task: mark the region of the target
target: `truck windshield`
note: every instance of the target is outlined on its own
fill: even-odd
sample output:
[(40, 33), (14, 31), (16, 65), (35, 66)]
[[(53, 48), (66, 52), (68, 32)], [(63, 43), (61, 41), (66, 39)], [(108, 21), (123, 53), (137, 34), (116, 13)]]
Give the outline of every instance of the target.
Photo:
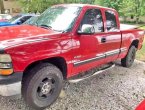
[(81, 7), (77, 7), (73, 6), (72, 7), (56, 6), (57, 7), (52, 7), (48, 9), (43, 13), (42, 14), (42, 15), (38, 17), (39, 18), (34, 21), (36, 22), (33, 22), (33, 24), (30, 25), (35, 25), (46, 28), (49, 28), (56, 31), (67, 32), (71, 30), (75, 21), (79, 14), (81, 9)]

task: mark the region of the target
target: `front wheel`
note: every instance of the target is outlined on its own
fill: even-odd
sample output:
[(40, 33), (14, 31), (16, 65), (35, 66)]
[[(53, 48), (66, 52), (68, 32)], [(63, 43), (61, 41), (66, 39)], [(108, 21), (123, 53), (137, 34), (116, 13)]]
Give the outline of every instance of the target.
[(27, 76), (23, 82), (22, 87), (22, 94), (24, 98), (24, 99), (29, 106), (33, 108), (38, 110), (43, 109), (51, 105), (58, 97), (60, 93), (62, 88), (63, 80), (62, 72), (55, 66), (51, 64), (45, 63), (40, 65), (39, 65), (34, 68), (31, 70), (29, 72)]
[(123, 67), (131, 67), (134, 62), (136, 54), (136, 47), (135, 46), (131, 46), (125, 58), (121, 59), (121, 63)]

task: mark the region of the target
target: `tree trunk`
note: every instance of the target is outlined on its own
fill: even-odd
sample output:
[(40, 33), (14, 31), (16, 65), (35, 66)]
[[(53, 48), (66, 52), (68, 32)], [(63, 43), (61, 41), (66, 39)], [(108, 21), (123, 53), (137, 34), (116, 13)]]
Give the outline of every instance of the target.
[(3, 15), (5, 12), (3, 0), (0, 0), (0, 10)]
[(123, 21), (126, 22), (127, 21), (127, 17), (125, 16), (123, 16)]
[(140, 23), (139, 22), (139, 17), (136, 17), (136, 24)]

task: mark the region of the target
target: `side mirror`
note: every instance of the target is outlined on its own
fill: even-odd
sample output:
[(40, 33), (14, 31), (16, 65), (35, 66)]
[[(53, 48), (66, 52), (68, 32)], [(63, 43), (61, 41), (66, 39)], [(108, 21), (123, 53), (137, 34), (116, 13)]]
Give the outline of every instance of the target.
[(81, 28), (78, 32), (78, 34), (94, 34), (95, 33), (95, 29), (93, 25), (87, 24), (83, 24)]
[(21, 21), (17, 21), (18, 26), (19, 25), (23, 23)]

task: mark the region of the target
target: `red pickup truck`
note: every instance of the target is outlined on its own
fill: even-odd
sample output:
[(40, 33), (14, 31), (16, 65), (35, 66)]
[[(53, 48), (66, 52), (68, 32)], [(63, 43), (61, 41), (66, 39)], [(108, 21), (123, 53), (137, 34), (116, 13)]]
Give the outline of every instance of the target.
[[(23, 25), (19, 26), (7, 27), (0, 28), (0, 95), (5, 96), (10, 96), (22, 93), (22, 95), (27, 103), (32, 107), (36, 109), (43, 109), (47, 107), (55, 101), (59, 95), (63, 86), (63, 81), (67, 80), (70, 82), (78, 82), (84, 79), (88, 78), (108, 69), (114, 66), (113, 61), (121, 58), (121, 64), (125, 67), (130, 67), (133, 63), (135, 58), (136, 50), (141, 49), (144, 37), (144, 31), (140, 29), (120, 30), (120, 26), (118, 14), (114, 9), (112, 9), (94, 5), (76, 4), (63, 4), (61, 5), (52, 6), (48, 9), (30, 25)], [(95, 73), (84, 72), (93, 68), (97, 68)]]

